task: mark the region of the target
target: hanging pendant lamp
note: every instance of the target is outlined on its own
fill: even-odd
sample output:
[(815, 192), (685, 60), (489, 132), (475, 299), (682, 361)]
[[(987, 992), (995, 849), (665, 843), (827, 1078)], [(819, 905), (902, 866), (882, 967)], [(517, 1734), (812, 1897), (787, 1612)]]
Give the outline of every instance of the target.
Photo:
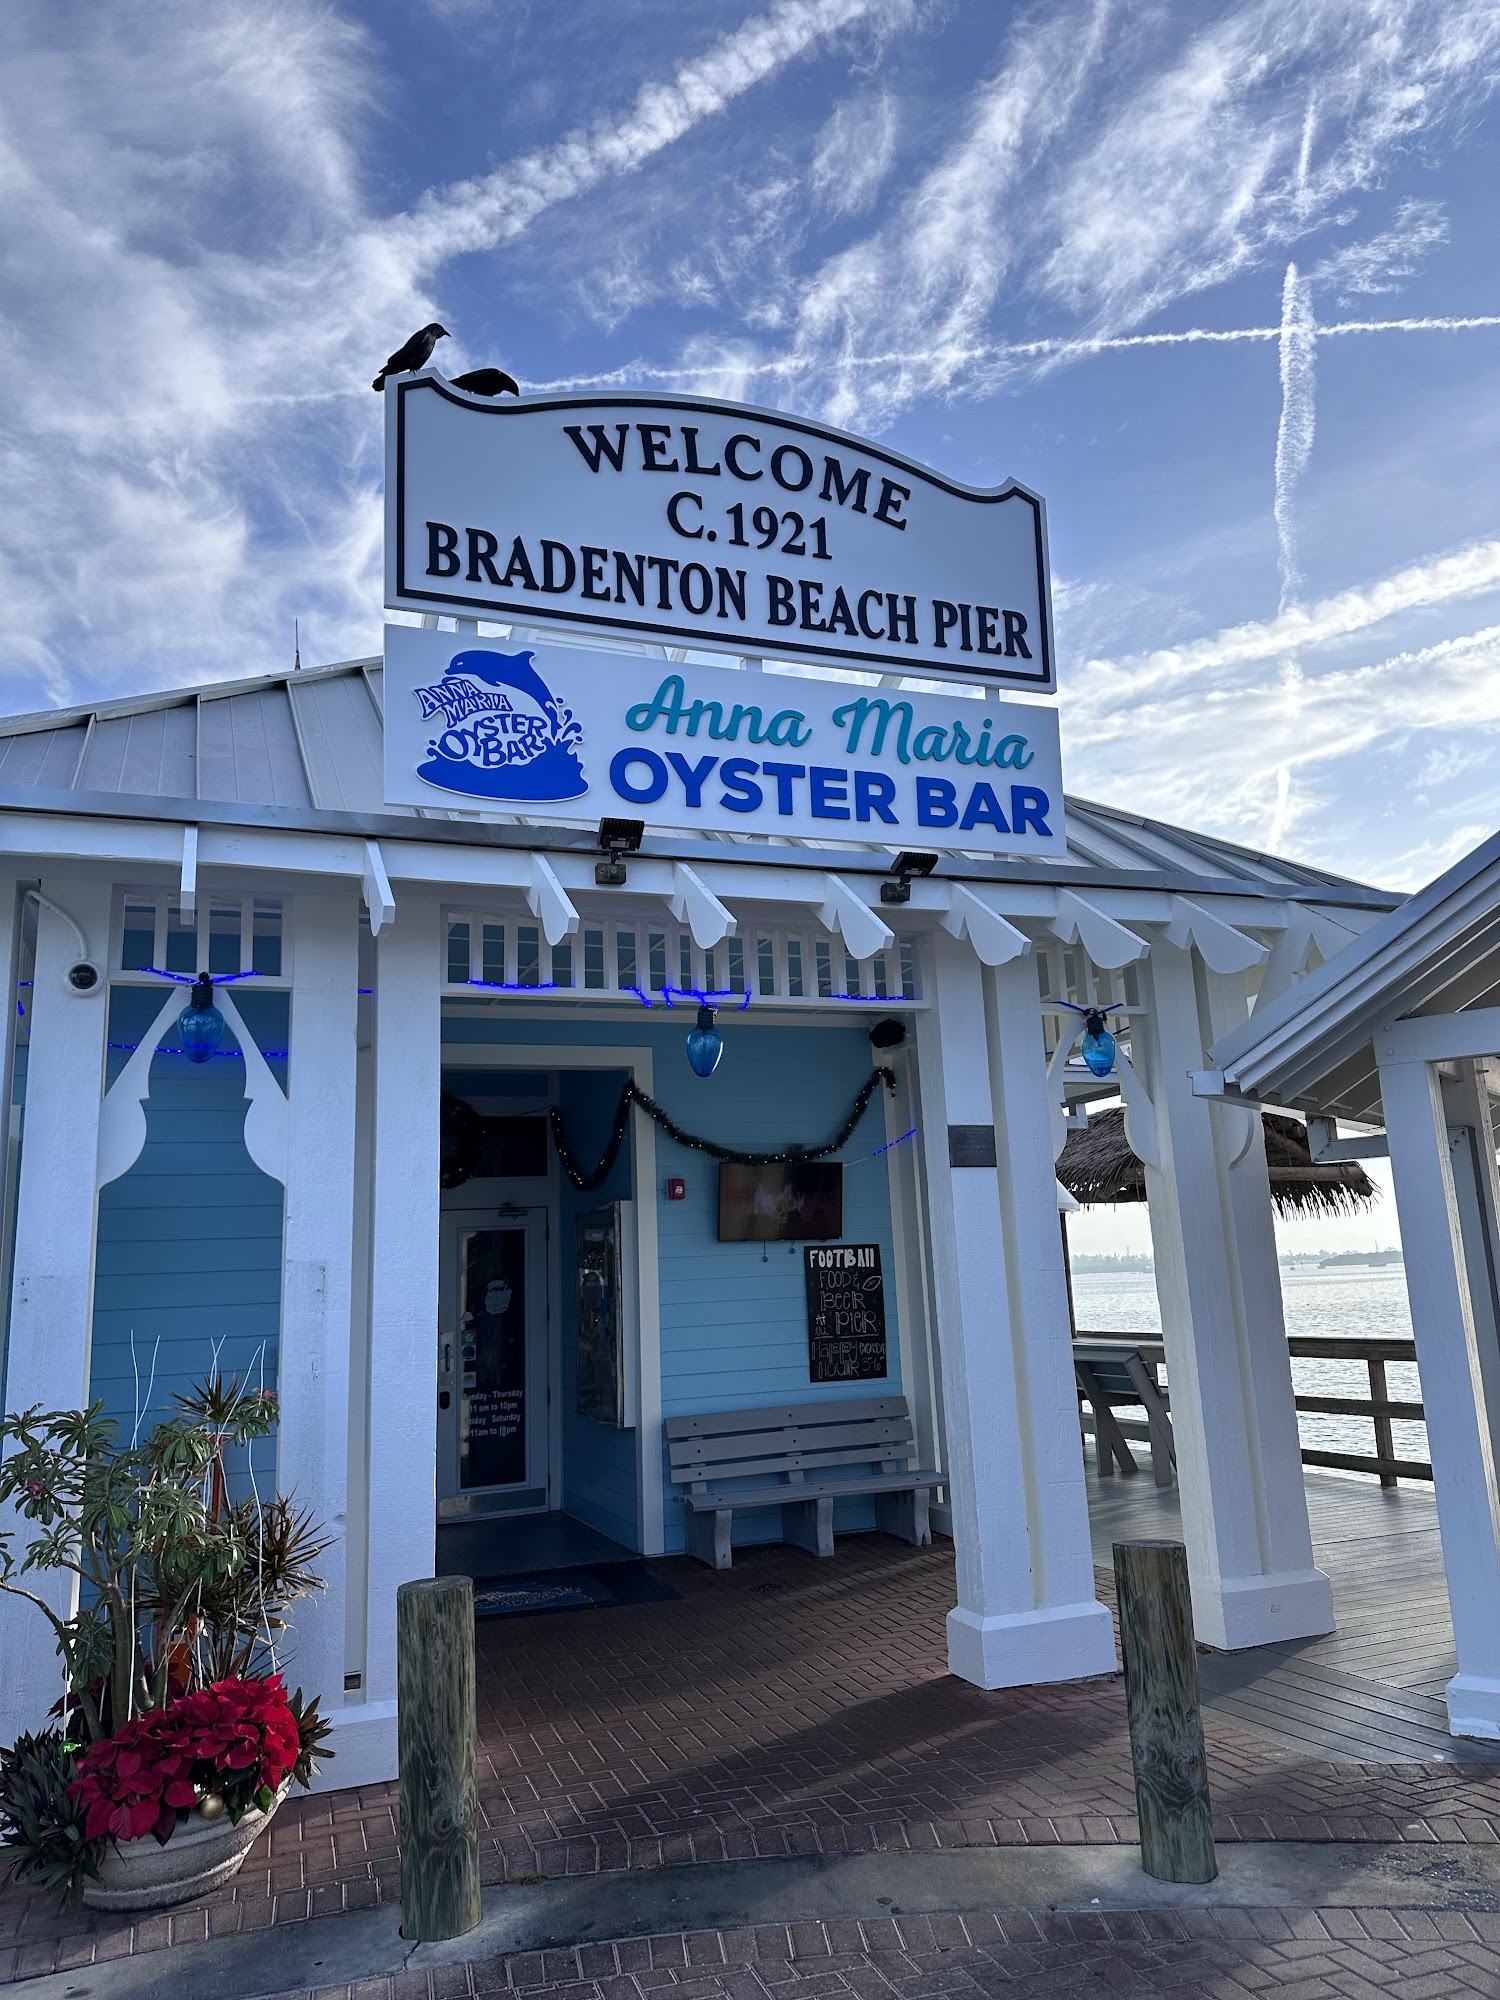
[(704, 1003), (699, 1007), (695, 1026), (686, 1036), (686, 1050), (689, 1063), (695, 1074), (704, 1080), (713, 1074), (723, 1054), (723, 1037), (715, 1026), (715, 1010)]
[(1084, 1031), (1080, 1045), (1080, 1052), (1087, 1067), (1094, 1076), (1105, 1079), (1114, 1069), (1117, 1051), (1115, 1038), (1109, 1031), (1102, 1011), (1094, 1010), (1086, 1014)]
[(177, 1020), (177, 1029), (182, 1052), (192, 1062), (199, 1064), (207, 1062), (219, 1047), (226, 1025), (223, 1014), (213, 1002), (213, 982), (206, 973), (200, 973), (193, 985), (189, 1002), (181, 1011)]

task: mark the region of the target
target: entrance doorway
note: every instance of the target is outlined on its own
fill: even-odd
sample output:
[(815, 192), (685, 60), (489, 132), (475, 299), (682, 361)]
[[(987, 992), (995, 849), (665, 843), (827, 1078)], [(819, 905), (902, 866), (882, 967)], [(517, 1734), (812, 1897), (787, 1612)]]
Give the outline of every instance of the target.
[(542, 1209), (449, 1209), (443, 1214), (438, 1371), (438, 1520), (544, 1510), (549, 1505), (549, 1325), (546, 1257), (547, 1211)]

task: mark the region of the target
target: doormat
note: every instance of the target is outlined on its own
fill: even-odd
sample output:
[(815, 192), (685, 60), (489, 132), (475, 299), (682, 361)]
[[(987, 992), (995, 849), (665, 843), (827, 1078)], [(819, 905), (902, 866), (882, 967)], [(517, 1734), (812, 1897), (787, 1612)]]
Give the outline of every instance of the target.
[(475, 1619), (529, 1615), (578, 1609), (611, 1608), (678, 1600), (682, 1594), (656, 1576), (642, 1560), (474, 1581)]

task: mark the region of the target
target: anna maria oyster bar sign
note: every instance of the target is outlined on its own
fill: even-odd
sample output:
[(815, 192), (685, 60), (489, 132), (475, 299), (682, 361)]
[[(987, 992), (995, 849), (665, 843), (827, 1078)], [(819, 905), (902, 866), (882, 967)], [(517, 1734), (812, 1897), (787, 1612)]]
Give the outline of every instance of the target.
[(1046, 694), (1055, 690), (1043, 502), (1013, 480), (988, 490), (964, 486), (880, 446), (795, 417), (723, 402), (649, 394), (489, 399), (465, 394), (432, 372), (399, 378), (387, 394), (387, 604), (391, 608), (550, 624), (731, 652), (954, 678)]

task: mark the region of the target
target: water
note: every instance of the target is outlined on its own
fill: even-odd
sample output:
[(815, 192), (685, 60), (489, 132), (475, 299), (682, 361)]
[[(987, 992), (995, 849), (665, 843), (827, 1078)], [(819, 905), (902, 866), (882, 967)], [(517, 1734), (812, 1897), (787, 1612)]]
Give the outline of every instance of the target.
[[(1322, 1337), (1412, 1337), (1405, 1273), (1399, 1265), (1369, 1268), (1297, 1266), (1281, 1270), (1284, 1309), (1288, 1333)], [(1078, 1273), (1072, 1282), (1079, 1329), (1159, 1334), (1160, 1321), (1153, 1275), (1149, 1273)], [(1369, 1378), (1364, 1362), (1293, 1357), (1293, 1379), (1298, 1393), (1369, 1397)], [(1302, 1444), (1333, 1450), (1368, 1453), (1374, 1450), (1373, 1422), (1368, 1418), (1298, 1413)], [(1392, 1425), (1395, 1456), (1427, 1460), (1428, 1448), (1424, 1424), (1397, 1420)], [(1417, 1369), (1414, 1363), (1388, 1363), (1387, 1385), (1392, 1401), (1421, 1401)]]

